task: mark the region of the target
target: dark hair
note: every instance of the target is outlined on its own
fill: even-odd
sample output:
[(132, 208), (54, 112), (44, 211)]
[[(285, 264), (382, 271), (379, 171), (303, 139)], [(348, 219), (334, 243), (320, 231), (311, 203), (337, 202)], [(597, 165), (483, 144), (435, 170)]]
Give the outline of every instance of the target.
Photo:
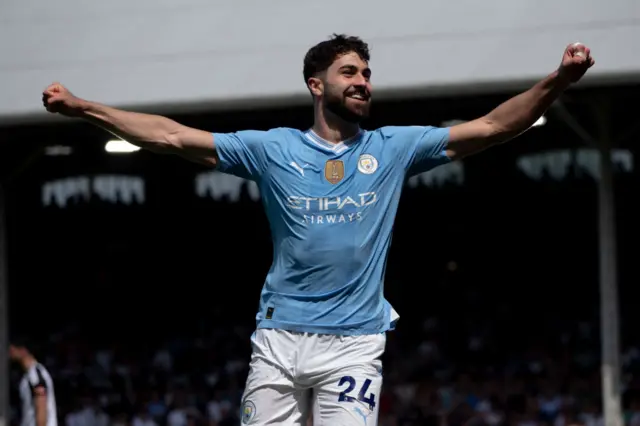
[(23, 336), (11, 336), (9, 344), (13, 346), (19, 348), (24, 348), (29, 349), (31, 345), (31, 343), (30, 339), (26, 336), (21, 335)]
[(318, 73), (327, 70), (338, 57), (348, 53), (354, 52), (359, 55), (362, 60), (369, 62), (370, 56), (368, 44), (358, 37), (341, 34), (333, 34), (330, 39), (319, 43), (309, 49), (304, 59), (303, 75), (306, 83), (309, 79)]

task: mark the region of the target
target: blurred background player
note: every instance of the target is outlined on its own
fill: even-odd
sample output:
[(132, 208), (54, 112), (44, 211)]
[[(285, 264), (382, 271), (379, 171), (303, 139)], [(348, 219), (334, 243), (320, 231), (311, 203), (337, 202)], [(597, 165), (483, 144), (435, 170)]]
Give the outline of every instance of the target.
[(57, 426), (57, 415), (55, 395), (53, 382), (49, 373), (45, 367), (38, 362), (27, 346), (25, 342), (15, 340), (10, 344), (9, 351), (10, 360), (18, 365), (24, 373), (19, 384), (19, 393), (21, 404), (21, 417), (20, 426)]

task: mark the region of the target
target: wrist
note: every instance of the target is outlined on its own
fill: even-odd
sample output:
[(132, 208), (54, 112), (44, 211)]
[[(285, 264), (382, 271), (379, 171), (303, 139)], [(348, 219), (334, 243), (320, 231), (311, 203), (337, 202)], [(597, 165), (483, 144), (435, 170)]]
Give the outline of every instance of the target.
[(79, 116), (83, 116), (87, 114), (89, 112), (90, 108), (90, 102), (87, 101), (83, 99), (77, 98), (76, 97), (76, 101), (74, 103), (72, 108), (75, 114)]
[(569, 76), (565, 73), (561, 67), (560, 67), (550, 76), (553, 83), (554, 88), (556, 88), (561, 91), (566, 89), (571, 85), (571, 80)]

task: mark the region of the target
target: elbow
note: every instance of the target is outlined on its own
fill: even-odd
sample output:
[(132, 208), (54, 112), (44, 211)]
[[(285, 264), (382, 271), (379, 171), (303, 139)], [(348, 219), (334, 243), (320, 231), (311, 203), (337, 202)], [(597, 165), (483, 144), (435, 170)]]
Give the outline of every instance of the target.
[(483, 139), (492, 139), (497, 137), (508, 132), (508, 128), (505, 124), (495, 120), (489, 116), (484, 116), (481, 120), (483, 124), (484, 131)]
[(164, 134), (160, 133), (144, 138), (135, 138), (127, 139), (127, 143), (128, 142), (138, 147), (151, 152), (159, 154), (168, 154), (176, 152), (175, 142), (170, 138)]
[(180, 151), (181, 148), (180, 139), (177, 135), (171, 132), (162, 132), (155, 136), (154, 136), (152, 140), (140, 141), (135, 145), (137, 145), (154, 153), (161, 154), (174, 154)]
[(184, 139), (184, 132), (182, 128), (178, 127), (167, 130), (160, 139), (161, 141), (160, 145), (162, 150), (168, 153), (177, 153), (185, 149), (183, 141)]
[(485, 130), (482, 139), (486, 140), (491, 145), (500, 144), (506, 142), (515, 137), (521, 132), (504, 123), (501, 123), (492, 119), (492, 118), (488, 116), (481, 119), (484, 123)]

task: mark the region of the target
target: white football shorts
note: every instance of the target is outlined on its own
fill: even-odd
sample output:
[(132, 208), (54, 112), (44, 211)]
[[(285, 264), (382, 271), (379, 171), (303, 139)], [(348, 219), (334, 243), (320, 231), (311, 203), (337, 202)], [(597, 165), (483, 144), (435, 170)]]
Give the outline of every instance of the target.
[(314, 426), (377, 426), (380, 391), (382, 384), (382, 363), (380, 358), (385, 349), (386, 335), (382, 333), (373, 335), (345, 336), (293, 332), (274, 329), (258, 329), (252, 337), (252, 354), (249, 373), (243, 397), (241, 416), (242, 425), (256, 425), (305, 426), (311, 412)]

